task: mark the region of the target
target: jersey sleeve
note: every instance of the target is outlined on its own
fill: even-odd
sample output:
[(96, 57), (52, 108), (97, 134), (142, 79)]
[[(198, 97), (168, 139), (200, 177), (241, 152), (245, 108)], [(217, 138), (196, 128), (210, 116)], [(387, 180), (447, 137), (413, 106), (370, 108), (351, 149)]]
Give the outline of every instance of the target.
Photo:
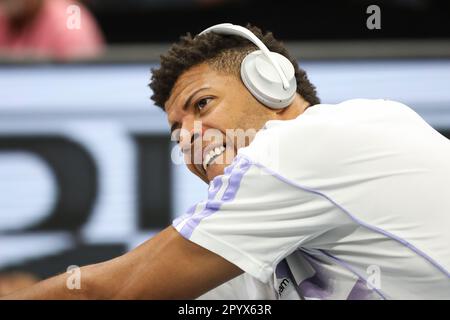
[(276, 265), (284, 258), (301, 246), (306, 246), (309, 241), (338, 224), (335, 210), (327, 199), (307, 188), (288, 181), (281, 176), (260, 164), (253, 161), (247, 156), (241, 154), (236, 157), (231, 165), (226, 168), (224, 174), (215, 178), (210, 184), (207, 199), (195, 205), (187, 213), (173, 221), (173, 225), (183, 237), (223, 257), (254, 277), (265, 283), (269, 281)]

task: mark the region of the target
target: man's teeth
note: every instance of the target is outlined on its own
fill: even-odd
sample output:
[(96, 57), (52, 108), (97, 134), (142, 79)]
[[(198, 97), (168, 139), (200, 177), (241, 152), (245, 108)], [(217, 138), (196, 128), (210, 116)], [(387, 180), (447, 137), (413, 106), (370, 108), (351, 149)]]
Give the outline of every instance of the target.
[(219, 146), (209, 151), (205, 157), (204, 161), (203, 162), (203, 167), (206, 172), (207, 168), (213, 161), (215, 159), (219, 156), (225, 151), (225, 147), (223, 146)]

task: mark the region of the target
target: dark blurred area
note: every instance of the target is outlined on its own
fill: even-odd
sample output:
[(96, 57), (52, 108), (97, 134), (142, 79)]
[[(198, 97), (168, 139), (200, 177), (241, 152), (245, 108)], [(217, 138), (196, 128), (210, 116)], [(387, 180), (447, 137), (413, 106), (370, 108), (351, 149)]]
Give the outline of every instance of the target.
[[(249, 23), (260, 27), (265, 31), (272, 31), (277, 38), (284, 41), (297, 57), (309, 59), (325, 58), (416, 57), (447, 57), (450, 50), (450, 2), (443, 0), (344, 0), (340, 1), (318, 0), (314, 1), (236, 0), (79, 0), (0, 0), (0, 59), (75, 61), (101, 58), (110, 61), (133, 61), (158, 60), (160, 54), (166, 51), (169, 44), (188, 32), (195, 34), (212, 25), (225, 22), (244, 25)], [(373, 12), (370, 8), (378, 7), (379, 28), (369, 28), (367, 24)]]
[[(313, 1), (237, 0), (140, 0), (122, 1), (118, 0), (87, 0), (85, 2), (95, 15), (109, 43), (171, 42), (188, 31), (196, 33), (213, 24), (227, 21), (237, 24), (251, 23), (273, 32), (282, 40), (345, 40), (373, 38), (382, 39), (404, 38), (409, 39), (434, 38), (450, 38), (450, 2), (445, 0), (386, 0), (382, 1), (360, 0), (343, 0), (339, 1), (319, 0)], [(376, 4), (381, 8), (382, 29), (374, 31), (364, 27), (367, 18), (366, 7)]]

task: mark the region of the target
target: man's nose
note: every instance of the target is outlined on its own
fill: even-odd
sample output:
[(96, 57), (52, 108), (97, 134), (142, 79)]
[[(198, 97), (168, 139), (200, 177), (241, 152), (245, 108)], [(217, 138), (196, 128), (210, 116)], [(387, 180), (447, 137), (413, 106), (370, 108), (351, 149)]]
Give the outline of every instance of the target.
[(190, 130), (183, 128), (185, 130), (182, 130), (183, 134), (181, 135), (179, 145), (182, 151), (188, 151), (193, 143), (199, 138), (201, 137), (201, 128), (200, 131), (198, 129), (190, 128)]

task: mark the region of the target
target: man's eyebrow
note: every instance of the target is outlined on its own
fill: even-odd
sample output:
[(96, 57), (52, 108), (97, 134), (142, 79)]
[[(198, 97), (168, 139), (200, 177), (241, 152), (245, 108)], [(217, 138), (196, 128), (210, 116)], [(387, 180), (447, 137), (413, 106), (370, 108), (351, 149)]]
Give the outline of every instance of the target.
[[(211, 88), (210, 86), (206, 86), (208, 87), (203, 87), (198, 89), (191, 94), (185, 102), (182, 109), (183, 111), (187, 109), (191, 103), (192, 100), (195, 95), (199, 92)], [(175, 130), (180, 127), (179, 123), (175, 122), (175, 123), (171, 125), (171, 129), (170, 131), (172, 136), (174, 130)]]
[(198, 89), (191, 94), (186, 101), (183, 106), (183, 109), (181, 110), (186, 110), (191, 103), (192, 98), (199, 92), (207, 89), (211, 89), (210, 88), (208, 85), (207, 87), (203, 87)]

